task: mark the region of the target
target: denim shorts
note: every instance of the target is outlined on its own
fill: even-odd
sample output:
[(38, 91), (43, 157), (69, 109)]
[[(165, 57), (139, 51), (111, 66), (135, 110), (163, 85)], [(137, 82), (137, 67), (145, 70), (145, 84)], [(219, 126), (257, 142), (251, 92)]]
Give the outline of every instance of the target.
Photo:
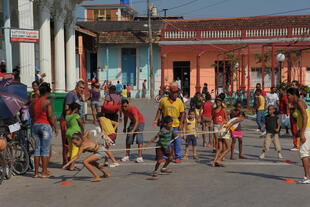
[(186, 146), (190, 146), (189, 145), (193, 146), (197, 146), (197, 137), (194, 135), (187, 135), (186, 138)]
[[(134, 133), (133, 136), (129, 136), (127, 135), (126, 141), (126, 145), (132, 145), (134, 142), (135, 137), (136, 139), (136, 144), (143, 144), (143, 133), (142, 133), (144, 130), (144, 123), (139, 123), (139, 125), (136, 131), (135, 132), (140, 132), (136, 134)], [(127, 131), (128, 132), (130, 132), (134, 126), (132, 123), (128, 128)]]
[(92, 101), (91, 104), (91, 106), (95, 107), (96, 109), (100, 109), (101, 105), (100, 107), (100, 102), (98, 101)]
[(52, 137), (52, 128), (50, 125), (38, 123), (35, 123), (32, 128), (33, 136), (35, 139), (35, 149), (34, 156), (49, 156), (50, 145)]

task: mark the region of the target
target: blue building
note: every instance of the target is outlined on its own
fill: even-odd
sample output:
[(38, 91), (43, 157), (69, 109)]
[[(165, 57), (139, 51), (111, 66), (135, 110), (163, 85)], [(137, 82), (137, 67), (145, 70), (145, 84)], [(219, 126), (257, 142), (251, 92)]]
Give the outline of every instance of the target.
[[(88, 78), (91, 78), (94, 73), (95, 73), (100, 82), (111, 81), (114, 85), (118, 81), (123, 84), (130, 84), (132, 97), (137, 98), (141, 97), (143, 80), (147, 80), (147, 97), (149, 97), (150, 81), (149, 49), (148, 40), (148, 26), (146, 21), (94, 21), (90, 22), (79, 22), (78, 26), (89, 30), (98, 34), (97, 39), (97, 52), (96, 57), (92, 54), (87, 55)], [(158, 93), (160, 86), (160, 54), (158, 42), (160, 39), (160, 31), (163, 25), (162, 21), (153, 21), (152, 25), (153, 35), (153, 61), (155, 84), (155, 94)], [(97, 67), (93, 64), (96, 63)]]

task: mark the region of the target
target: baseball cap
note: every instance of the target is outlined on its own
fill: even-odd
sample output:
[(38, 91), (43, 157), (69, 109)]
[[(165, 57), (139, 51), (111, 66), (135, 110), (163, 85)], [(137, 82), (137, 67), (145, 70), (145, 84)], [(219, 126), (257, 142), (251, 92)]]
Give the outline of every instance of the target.
[(170, 91), (173, 92), (178, 92), (179, 90), (180, 89), (176, 86), (170, 86)]

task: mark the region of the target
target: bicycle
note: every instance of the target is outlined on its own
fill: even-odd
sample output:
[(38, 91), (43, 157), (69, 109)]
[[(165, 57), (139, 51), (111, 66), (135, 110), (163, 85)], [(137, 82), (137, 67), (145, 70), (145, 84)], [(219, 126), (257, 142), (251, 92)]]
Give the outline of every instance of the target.
[[(13, 174), (13, 162), (12, 147), (8, 142), (6, 148), (2, 151), (0, 153), (0, 185), (4, 179), (8, 179), (7, 180), (11, 178)], [(0, 139), (3, 139), (7, 140), (7, 138), (5, 134), (0, 134)]]

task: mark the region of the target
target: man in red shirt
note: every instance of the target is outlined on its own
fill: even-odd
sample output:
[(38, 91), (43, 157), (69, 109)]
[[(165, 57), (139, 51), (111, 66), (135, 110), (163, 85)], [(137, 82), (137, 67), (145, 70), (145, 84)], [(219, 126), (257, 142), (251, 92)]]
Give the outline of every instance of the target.
[[(144, 129), (144, 125), (145, 121), (144, 122), (144, 117), (140, 111), (134, 106), (130, 105), (128, 100), (124, 98), (121, 103), (121, 112), (123, 113), (124, 117), (124, 132), (128, 132), (126, 139), (126, 149), (128, 149), (126, 152), (126, 156), (122, 158), (123, 163), (124, 162), (129, 161), (130, 151), (129, 149), (134, 142), (135, 137), (136, 139), (136, 144), (138, 144), (138, 148), (142, 148), (143, 144), (143, 135), (142, 133)], [(137, 163), (145, 162), (143, 160), (142, 154), (142, 150), (138, 150), (138, 157), (136, 160)], [(126, 130), (128, 119), (129, 118), (131, 122), (128, 128)]]

